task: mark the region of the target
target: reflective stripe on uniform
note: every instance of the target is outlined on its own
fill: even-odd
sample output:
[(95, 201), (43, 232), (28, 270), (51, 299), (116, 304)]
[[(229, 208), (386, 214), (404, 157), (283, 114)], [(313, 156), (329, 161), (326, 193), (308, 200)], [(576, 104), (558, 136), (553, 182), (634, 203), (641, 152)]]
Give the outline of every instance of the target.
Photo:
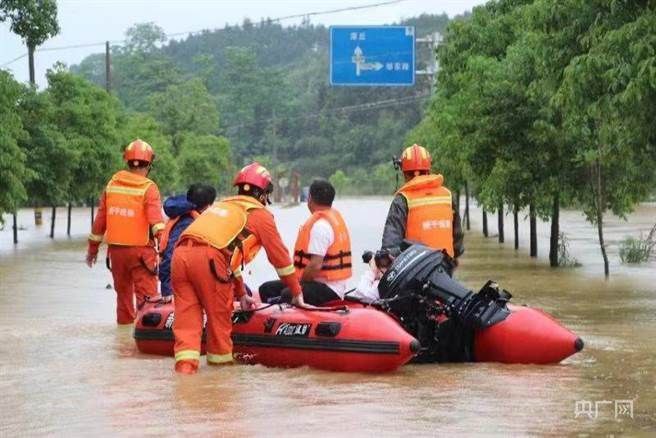
[(164, 229), (165, 228), (165, 224), (163, 223), (158, 223), (153, 225), (152, 225), (151, 229), (152, 229), (153, 234), (155, 234), (159, 231)]
[(176, 362), (184, 360), (199, 360), (200, 356), (200, 352), (195, 350), (181, 350), (175, 354), (175, 358)]
[(207, 358), (208, 363), (212, 363), (219, 364), (228, 363), (233, 361), (233, 357), (232, 353), (220, 354), (212, 354), (208, 352), (206, 356)]
[(98, 235), (91, 233), (90, 233), (87, 239), (96, 242), (102, 242), (103, 238), (103, 235)]
[(242, 276), (242, 272), (240, 268), (237, 268), (237, 269), (233, 271), (233, 276), (237, 278)]
[(280, 277), (287, 276), (294, 274), (295, 270), (295, 268), (293, 264), (290, 265), (282, 268), (276, 268), (277, 273)]
[(407, 199), (408, 208), (412, 208), (417, 207), (429, 205), (448, 204), (450, 205), (453, 202), (451, 196), (438, 196), (428, 197), (413, 199)]
[(129, 195), (138, 196), (144, 196), (149, 186), (142, 188), (132, 188), (120, 186), (117, 186), (110, 184), (105, 189), (106, 193), (112, 193)]

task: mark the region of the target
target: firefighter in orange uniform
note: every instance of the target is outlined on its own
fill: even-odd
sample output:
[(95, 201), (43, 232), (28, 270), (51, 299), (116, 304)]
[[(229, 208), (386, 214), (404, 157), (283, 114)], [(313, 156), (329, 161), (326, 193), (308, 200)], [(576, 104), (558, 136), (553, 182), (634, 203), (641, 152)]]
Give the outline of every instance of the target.
[(155, 183), (147, 178), (154, 158), (153, 148), (143, 140), (137, 139), (130, 143), (125, 149), (123, 157), (128, 166), (128, 170), (121, 170), (112, 176), (100, 198), (100, 204), (89, 236), (86, 262), (90, 268), (96, 263), (99, 246), (104, 239), (108, 245), (108, 254), (117, 297), (117, 321), (119, 325), (132, 324), (135, 318), (135, 295), (137, 308), (141, 307), (148, 297), (157, 297), (157, 253), (155, 243), (164, 226), (160, 193)]
[(175, 371), (189, 375), (198, 371), (204, 310), (207, 317), (207, 361), (209, 365), (222, 365), (232, 363), (231, 319), (234, 298), (239, 299), (242, 309), (250, 309), (256, 302), (246, 293), (241, 275), (241, 268), (253, 259), (261, 247), (265, 249), (269, 262), (275, 267), (280, 279), (291, 289), (294, 304), (304, 305), (300, 285), (287, 249), (281, 239), (272, 214), (266, 207), (273, 187), (269, 172), (257, 163), (252, 163), (239, 171), (233, 184), (238, 187), (238, 195), (221, 200), (204, 211), (182, 234), (174, 252), (172, 263), (172, 284), (174, 292), (175, 316), (173, 328), (175, 339)]
[(439, 174), (430, 174), (431, 158), (427, 150), (423, 147), (416, 144), (405, 149), (401, 158), (401, 166), (406, 182), (398, 191), (389, 210), (382, 238), (382, 249), (388, 249), (393, 256), (399, 255), (403, 239), (407, 239), (437, 249), (443, 249), (456, 261), (464, 252), (464, 240), (459, 213), (451, 193), (443, 184), (443, 176)]

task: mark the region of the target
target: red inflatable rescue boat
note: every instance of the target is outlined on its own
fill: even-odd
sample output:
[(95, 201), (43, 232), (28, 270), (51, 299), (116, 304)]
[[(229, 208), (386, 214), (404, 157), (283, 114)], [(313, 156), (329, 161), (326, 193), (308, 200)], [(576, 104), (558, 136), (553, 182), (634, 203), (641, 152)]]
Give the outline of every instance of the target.
[[(451, 277), (452, 263), (447, 254), (415, 243), (397, 256), (378, 284), (380, 299), (370, 305), (347, 302), (335, 302), (332, 309), (301, 309), (287, 305), (263, 305), (257, 311), (235, 313), (233, 319), (234, 356), (238, 361), (276, 367), (293, 367), (304, 366), (335, 371), (381, 372), (392, 371), (416, 357), (416, 362), (492, 362), (534, 364), (557, 363), (583, 349), (583, 341), (545, 312), (533, 308), (508, 304), (512, 295), (490, 280), (476, 294)], [(173, 303), (163, 304), (147, 304), (138, 315), (134, 336), (140, 352), (172, 356), (173, 352)]]
[[(259, 364), (274, 367), (290, 367), (309, 366), (314, 368), (335, 371), (366, 372), (385, 372), (392, 371), (411, 360), (420, 348), (419, 342), (410, 335), (391, 317), (379, 310), (348, 302), (348, 310), (309, 311), (283, 305), (270, 306), (254, 312), (236, 312), (233, 322), (233, 338), (235, 359), (242, 363)], [(542, 310), (521, 306), (507, 305), (510, 313), (504, 320), (484, 329), (476, 330), (473, 341), (474, 362), (496, 362), (512, 364), (556, 364), (583, 349), (583, 340)], [(137, 346), (141, 353), (172, 356), (174, 339), (172, 329), (174, 310), (173, 303), (146, 305), (139, 314), (134, 333)]]
[[(260, 364), (273, 367), (297, 367), (304, 366), (331, 371), (380, 373), (393, 371), (410, 360), (419, 350), (419, 342), (410, 335), (390, 316), (371, 308), (351, 308), (347, 306), (340, 306), (330, 310), (307, 310), (284, 305), (266, 305), (253, 312), (235, 312), (233, 319), (233, 348), (235, 360), (249, 364)], [(139, 314), (134, 334), (138, 350), (144, 353), (172, 356), (174, 339), (172, 329), (174, 308), (172, 303), (146, 305)]]
[(477, 362), (491, 362), (531, 364), (551, 364), (558, 363), (579, 351), (583, 348), (583, 340), (563, 326), (551, 316), (542, 310), (523, 306), (507, 305), (510, 312), (507, 318), (485, 329), (476, 331), (474, 341), (474, 356)]
[(543, 311), (528, 307), (509, 304), (512, 295), (498, 286), (495, 281), (489, 281), (476, 293), (452, 278), (454, 263), (447, 253), (415, 243), (401, 253), (393, 262), (382, 278), (378, 286), (381, 299), (374, 304), (397, 317), (400, 324), (422, 344), (422, 348), (416, 360), (422, 362), (457, 362), (464, 361), (539, 364), (557, 363), (581, 350), (584, 344), (580, 338)]
[[(566, 328), (550, 315), (542, 310), (525, 306), (520, 306), (508, 304), (509, 314), (505, 319), (487, 328), (476, 330), (473, 335), (473, 362), (496, 362), (510, 364), (556, 364), (576, 353), (583, 348), (583, 341), (574, 333)], [(448, 324), (448, 318), (440, 317), (436, 319), (436, 325)], [(327, 304), (336, 305), (343, 303), (353, 306), (352, 302), (335, 301)]]

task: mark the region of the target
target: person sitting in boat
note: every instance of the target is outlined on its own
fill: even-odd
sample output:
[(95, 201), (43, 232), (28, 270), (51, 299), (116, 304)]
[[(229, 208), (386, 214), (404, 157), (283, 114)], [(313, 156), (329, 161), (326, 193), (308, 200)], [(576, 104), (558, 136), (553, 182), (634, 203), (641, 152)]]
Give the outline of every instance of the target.
[[(314, 305), (321, 305), (330, 301), (342, 299), (347, 290), (347, 283), (351, 276), (351, 247), (349, 231), (340, 213), (332, 206), (335, 196), (335, 190), (330, 182), (323, 180), (315, 180), (310, 187), (307, 205), (312, 214), (299, 231), (294, 250), (294, 263), (296, 274), (301, 282), (305, 302)], [(260, 285), (260, 296), (263, 302), (282, 296), (284, 301), (288, 298), (283, 284), (279, 281), (271, 281)]]
[(464, 238), (458, 209), (451, 193), (443, 184), (444, 177), (440, 174), (431, 174), (431, 156), (425, 148), (416, 144), (405, 149), (400, 160), (395, 162), (395, 166), (400, 166), (406, 182), (398, 191), (390, 207), (383, 232), (382, 248), (389, 250), (394, 257), (400, 253), (403, 241), (408, 240), (437, 249), (444, 249), (454, 260), (457, 267), (459, 257), (464, 253)]
[(189, 188), (186, 195), (172, 196), (166, 199), (164, 206), (164, 211), (169, 219), (162, 234), (159, 246), (160, 254), (159, 277), (161, 285), (161, 301), (166, 302), (172, 301), (173, 291), (171, 285), (171, 261), (176, 243), (182, 233), (207, 207), (213, 203), (216, 197), (216, 191), (212, 186), (204, 184), (192, 184)]
[(357, 286), (352, 292), (348, 293), (349, 298), (354, 298), (367, 303), (371, 303), (380, 299), (378, 288), (380, 280), (387, 270), (393, 261), (393, 259), (388, 250), (378, 250), (375, 254), (370, 251), (363, 253), (363, 261), (368, 264), (369, 268), (363, 273)]

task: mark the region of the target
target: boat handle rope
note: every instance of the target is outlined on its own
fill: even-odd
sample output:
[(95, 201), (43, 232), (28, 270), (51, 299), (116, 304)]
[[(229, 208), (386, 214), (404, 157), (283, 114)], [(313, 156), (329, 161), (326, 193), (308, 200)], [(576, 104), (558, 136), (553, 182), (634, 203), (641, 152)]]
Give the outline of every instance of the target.
[(276, 305), (278, 304), (276, 303), (271, 303), (264, 305), (264, 306), (253, 309), (246, 309), (248, 310), (241, 309), (236, 312), (239, 312), (250, 313), (259, 311), (267, 309)]
[[(339, 311), (348, 312), (350, 311), (349, 307), (345, 305), (329, 307), (312, 307), (300, 306), (292, 304), (287, 304), (291, 307), (296, 307), (303, 310), (310, 311), (330, 311), (337, 312)], [(282, 304), (286, 304), (287, 303), (270, 303), (260, 307), (253, 309), (246, 309), (248, 310), (240, 309), (234, 313), (252, 313), (267, 309), (274, 306), (280, 306), (281, 310), (283, 310)]]
[(295, 304), (291, 304), (291, 306), (296, 307), (303, 310), (310, 311), (324, 311), (339, 312), (337, 311), (349, 312), (350, 310), (348, 306), (344, 305), (328, 307), (319, 307), (313, 306), (315, 307), (300, 306)]

